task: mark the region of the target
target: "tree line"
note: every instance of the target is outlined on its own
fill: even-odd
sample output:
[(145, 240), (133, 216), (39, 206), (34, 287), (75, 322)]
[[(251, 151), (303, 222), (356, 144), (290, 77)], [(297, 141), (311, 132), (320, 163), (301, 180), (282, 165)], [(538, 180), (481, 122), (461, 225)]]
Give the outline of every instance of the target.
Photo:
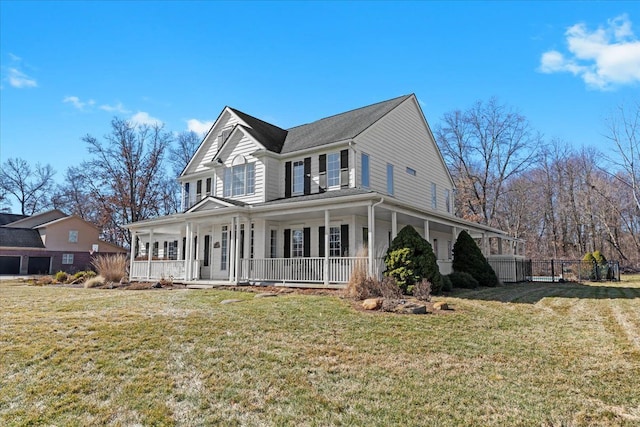
[[(546, 141), (516, 109), (493, 98), (487, 101), (478, 101), (465, 110), (456, 110), (445, 113), (434, 129), (434, 135), (456, 185), (455, 210), (459, 217), (505, 230), (512, 236), (526, 241), (526, 254), (533, 258), (581, 258), (584, 253), (599, 250), (611, 258), (640, 264), (640, 99), (632, 105), (620, 106), (605, 123), (607, 131), (602, 137), (604, 153), (592, 147), (575, 148), (560, 140)], [(31, 214), (54, 207), (76, 215), (101, 227), (105, 240), (126, 246), (130, 245), (130, 237), (123, 224), (178, 212), (180, 205), (180, 189), (175, 177), (181, 173), (201, 142), (201, 136), (189, 131), (175, 136), (161, 126), (137, 125), (115, 117), (111, 123), (111, 132), (100, 139), (87, 135), (81, 139), (87, 144), (89, 156), (80, 166), (67, 168), (62, 184), (55, 185), (53, 168), (49, 165), (29, 165), (24, 159), (14, 158), (4, 161), (0, 178), (0, 203), (7, 205), (11, 198), (19, 205), (22, 214)]]

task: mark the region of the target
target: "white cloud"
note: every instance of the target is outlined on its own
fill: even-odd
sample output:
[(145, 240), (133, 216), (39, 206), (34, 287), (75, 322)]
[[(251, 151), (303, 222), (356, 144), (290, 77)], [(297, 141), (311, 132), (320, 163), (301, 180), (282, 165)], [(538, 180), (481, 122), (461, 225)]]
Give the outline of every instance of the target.
[(606, 27), (600, 27), (592, 32), (582, 23), (569, 27), (565, 33), (569, 54), (565, 55), (555, 50), (545, 52), (542, 56), (539, 70), (544, 73), (569, 72), (582, 78), (588, 87), (603, 90), (619, 85), (640, 83), (640, 41), (636, 38), (632, 28), (632, 24), (626, 14), (609, 20)]
[(130, 118), (129, 121), (131, 123), (138, 126), (143, 125), (155, 126), (156, 125), (160, 126), (164, 124), (162, 121), (149, 115), (147, 112), (141, 112), (139, 111)]
[(214, 122), (212, 121), (201, 121), (197, 119), (191, 119), (187, 121), (187, 126), (188, 130), (200, 134), (204, 134), (208, 132)]
[(37, 87), (37, 82), (35, 79), (28, 76), (17, 68), (8, 68), (8, 75), (7, 79), (10, 85), (16, 88), (22, 88)]
[(112, 105), (105, 104), (100, 106), (99, 108), (105, 111), (109, 112), (113, 112), (125, 114), (129, 113), (132, 111), (126, 109), (122, 103), (118, 102), (117, 104), (112, 106)]
[(62, 102), (65, 103), (69, 103), (79, 110), (84, 110), (86, 106), (91, 107), (95, 105), (95, 101), (91, 99), (85, 102), (82, 102), (78, 97), (74, 96), (68, 96), (64, 98), (63, 98)]

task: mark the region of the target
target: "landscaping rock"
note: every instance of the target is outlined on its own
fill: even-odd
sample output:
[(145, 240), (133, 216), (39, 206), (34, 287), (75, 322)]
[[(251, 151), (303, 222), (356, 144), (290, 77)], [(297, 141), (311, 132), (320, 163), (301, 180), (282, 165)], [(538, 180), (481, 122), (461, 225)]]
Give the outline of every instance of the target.
[(448, 310), (449, 308), (447, 303), (446, 302), (438, 301), (440, 302), (435, 302), (433, 305), (433, 309), (436, 310)]
[(405, 314), (427, 314), (426, 306), (421, 304), (411, 303), (413, 302), (408, 302), (403, 304), (399, 304), (394, 311), (398, 313)]
[(221, 300), (220, 304), (230, 304), (240, 302), (243, 300), (239, 299), (227, 299), (222, 301)]
[(371, 299), (367, 299), (362, 302), (362, 307), (366, 310), (375, 310), (379, 309), (382, 305), (382, 299), (380, 298), (369, 298)]
[(255, 295), (255, 298), (262, 298), (271, 297), (275, 297), (279, 294), (275, 293), (272, 293), (269, 292), (265, 293), (259, 293)]

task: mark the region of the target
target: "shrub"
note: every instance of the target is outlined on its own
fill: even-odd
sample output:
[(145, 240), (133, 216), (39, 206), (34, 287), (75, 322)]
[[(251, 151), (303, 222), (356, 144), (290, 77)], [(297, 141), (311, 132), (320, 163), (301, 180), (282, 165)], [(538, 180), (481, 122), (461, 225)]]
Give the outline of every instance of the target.
[(398, 234), (391, 243), (385, 257), (385, 264), (387, 269), (383, 275), (393, 277), (404, 293), (411, 293), (414, 285), (424, 279), (429, 280), (432, 284), (432, 291), (439, 292), (442, 286), (442, 280), (436, 260), (435, 255), (429, 242), (422, 238), (412, 226), (405, 226)]
[(431, 300), (431, 290), (432, 284), (428, 280), (424, 279), (415, 285), (413, 289), (413, 294), (418, 300), (429, 301)]
[(470, 274), (466, 272), (455, 271), (448, 275), (448, 276), (453, 288), (462, 288), (473, 289), (479, 287), (479, 282)]
[(106, 280), (105, 278), (99, 275), (94, 277), (90, 278), (84, 282), (84, 288), (92, 288), (101, 286), (105, 284)]
[(453, 288), (453, 286), (450, 278), (448, 275), (444, 275), (443, 277), (442, 275), (442, 280), (443, 284), (442, 289), (443, 292), (451, 292)]
[(69, 277), (66, 273), (62, 271), (58, 271), (55, 275), (54, 277), (57, 282), (62, 283), (66, 283)]
[[(458, 236), (453, 248), (453, 260), (452, 267), (455, 272), (466, 272), (473, 276), (480, 285), (494, 287), (498, 285), (499, 281), (493, 269), (489, 264), (476, 243), (466, 231), (462, 231)], [(453, 284), (456, 287), (455, 281)]]
[(51, 276), (42, 276), (36, 280), (35, 284), (40, 286), (44, 285), (48, 285), (53, 284), (54, 280)]
[(401, 299), (403, 294), (401, 289), (398, 285), (393, 277), (384, 277), (382, 281), (374, 280), (376, 283), (379, 290), (380, 296), (386, 299)]
[(113, 282), (118, 282), (126, 275), (127, 263), (127, 257), (123, 254), (118, 254), (114, 255), (104, 255), (98, 256), (91, 261), (91, 263), (101, 277), (102, 276), (106, 281)]

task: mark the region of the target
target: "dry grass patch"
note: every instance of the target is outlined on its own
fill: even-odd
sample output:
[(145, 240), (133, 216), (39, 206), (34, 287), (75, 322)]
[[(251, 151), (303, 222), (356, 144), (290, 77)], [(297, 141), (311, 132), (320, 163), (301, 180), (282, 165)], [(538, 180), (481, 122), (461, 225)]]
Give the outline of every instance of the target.
[[(629, 330), (640, 330), (640, 281), (588, 286), (529, 284), (460, 292), (445, 300), (457, 310), (448, 316), (367, 315), (353, 310), (347, 302), (335, 296), (290, 294), (256, 300), (251, 293), (218, 290), (139, 292), (119, 292), (97, 289), (1, 285), (0, 361), (0, 425), (8, 425), (336, 425), (475, 425), (492, 426), (515, 425), (634, 426), (640, 422), (640, 353)], [(231, 298), (244, 299), (242, 304), (220, 305), (220, 301)]]

